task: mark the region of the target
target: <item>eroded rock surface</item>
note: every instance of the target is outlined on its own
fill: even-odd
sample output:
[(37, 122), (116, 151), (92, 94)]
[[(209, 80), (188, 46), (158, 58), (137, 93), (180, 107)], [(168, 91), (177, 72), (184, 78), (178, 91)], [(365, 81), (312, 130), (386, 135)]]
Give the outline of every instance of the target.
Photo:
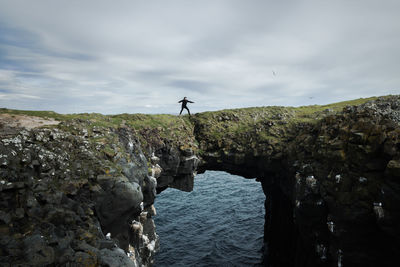
[(382, 97), (357, 106), (339, 104), (316, 108), (264, 107), (201, 113), (188, 118), (163, 115), (124, 114), (112, 116), (98, 114), (62, 115), (50, 113), (60, 124), (46, 127), (25, 127), (21, 124), (2, 123), (0, 129), (0, 262), (5, 266), (147, 266), (151, 265), (159, 244), (152, 217), (156, 214), (153, 204), (157, 193), (169, 187), (191, 192), (196, 171), (221, 170), (260, 181), (266, 196), (266, 220), (265, 227), (266, 263), (275, 266), (392, 266), (400, 249), (400, 96)]
[[(400, 252), (400, 184), (399, 180), (400, 136), (400, 96), (392, 96), (378, 99), (358, 106), (348, 106), (338, 111), (328, 110), (314, 114), (315, 120), (296, 120), (296, 110), (279, 107), (273, 111), (259, 109), (247, 114), (244, 110), (213, 114), (200, 114), (194, 119), (196, 137), (200, 144), (204, 161), (200, 167), (200, 172), (208, 169), (223, 170), (247, 177), (253, 177), (261, 181), (266, 197), (266, 218), (265, 229), (266, 263), (275, 266), (392, 266), (397, 260), (397, 256)], [(237, 131), (235, 123), (243, 126), (254, 125), (245, 131)], [(281, 115), (274, 114), (278, 109)], [(212, 136), (214, 141), (207, 142)]]
[[(62, 123), (56, 128), (40, 128), (1, 132), (0, 153), (0, 189), (1, 193), (0, 206), (0, 241), (1, 245), (0, 260), (3, 266), (15, 266), (27, 264), (34, 266), (56, 265), (61, 266), (147, 266), (153, 262), (153, 256), (159, 245), (152, 216), (156, 213), (153, 205), (158, 181), (149, 172), (148, 161), (142, 151), (134, 129), (124, 127), (115, 129), (94, 126), (88, 121), (74, 120)], [(179, 167), (169, 163), (169, 168), (176, 168), (174, 175), (179, 175)], [(177, 159), (182, 159), (178, 152)], [(187, 171), (182, 175), (189, 175)]]
[[(283, 192), (292, 203), (293, 207), (292, 223), (294, 230), (292, 237), (294, 256), (293, 261), (299, 266), (305, 265), (310, 266), (320, 265), (331, 266), (391, 266), (396, 261), (396, 256), (400, 251), (400, 186), (397, 162), (400, 157), (400, 100), (398, 96), (388, 99), (382, 99), (356, 107), (348, 107), (338, 114), (327, 116), (309, 129), (301, 131), (286, 149), (288, 172), (282, 172), (280, 184), (293, 184), (293, 191)], [(282, 250), (285, 245), (276, 234), (271, 232), (272, 240), (277, 243), (278, 250)], [(278, 211), (276, 216), (283, 216)]]

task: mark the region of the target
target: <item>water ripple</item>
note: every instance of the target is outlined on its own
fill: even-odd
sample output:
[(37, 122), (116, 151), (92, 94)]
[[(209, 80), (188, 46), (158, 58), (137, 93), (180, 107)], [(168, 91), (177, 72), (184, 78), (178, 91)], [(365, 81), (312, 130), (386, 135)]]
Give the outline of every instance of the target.
[(208, 171), (206, 173), (196, 176), (194, 191), (189, 193), (172, 189), (168, 189), (160, 194), (156, 200), (157, 215), (155, 220), (162, 247), (156, 256), (156, 267), (168, 266), (258, 266), (261, 260), (261, 251), (263, 236), (264, 212), (263, 208), (265, 198), (259, 183), (252, 180), (222, 172)]

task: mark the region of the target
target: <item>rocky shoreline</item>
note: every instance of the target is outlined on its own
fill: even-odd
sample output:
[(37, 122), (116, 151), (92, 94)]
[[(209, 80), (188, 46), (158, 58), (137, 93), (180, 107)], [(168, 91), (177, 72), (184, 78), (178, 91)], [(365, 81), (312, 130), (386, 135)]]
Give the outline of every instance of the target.
[[(269, 118), (255, 124), (264, 126), (262, 131), (267, 132), (268, 138), (254, 142), (260, 133), (256, 130), (246, 132), (245, 138), (240, 133), (223, 135), (220, 143), (203, 143), (203, 159), (202, 170), (210, 169), (223, 170), (247, 177), (256, 177), (262, 184), (266, 197), (265, 207), (266, 211), (265, 229), (266, 261), (272, 266), (392, 266), (400, 250), (400, 207), (400, 100), (399, 95), (375, 100), (356, 106), (346, 106), (340, 111), (324, 110), (316, 121), (291, 123), (291, 110), (274, 120)], [(228, 114), (221, 120), (217, 115), (216, 120), (222, 125), (231, 119), (241, 124), (241, 120)], [(204, 137), (209, 138), (210, 133), (199, 126), (197, 136), (198, 140)], [(261, 148), (256, 146), (262, 142)]]
[[(1, 193), (0, 230), (1, 257), (2, 266), (44, 266), (48, 265), (79, 266), (150, 266), (159, 243), (152, 217), (156, 214), (153, 204), (156, 193), (157, 177), (161, 185), (168, 183), (179, 187), (179, 182), (174, 182), (174, 177), (180, 175), (179, 179), (193, 180), (193, 172), (197, 158), (192, 155), (182, 156), (172, 148), (161, 153), (159, 158), (153, 154), (151, 161), (154, 165), (149, 166), (148, 162), (132, 129), (124, 128), (113, 129), (101, 127), (90, 127), (89, 121), (74, 121), (66, 123), (62, 122), (55, 128), (38, 128), (30, 129), (13, 127), (11, 132), (9, 125), (4, 125), (1, 137), (0, 154), (0, 189)], [(165, 175), (161, 175), (159, 163), (165, 170)], [(188, 191), (192, 188), (182, 187)]]
[(201, 113), (191, 117), (130, 115), (124, 114), (113, 116), (83, 114), (69, 117), (51, 113), (39, 116), (59, 122), (46, 126), (46, 120), (32, 127), (10, 122), (19, 119), (8, 110), (3, 112), (9, 121), (0, 121), (0, 233), (0, 261), (6, 266), (151, 266), (159, 243), (152, 217), (156, 214), (153, 204), (157, 193), (169, 187), (191, 192), (195, 173), (207, 170), (221, 170), (259, 180), (266, 195), (265, 251), (268, 264), (276, 266), (391, 266), (400, 247), (399, 225), (400, 221), (400, 96), (388, 96), (350, 105), (339, 105), (310, 111), (304, 108), (266, 107)]

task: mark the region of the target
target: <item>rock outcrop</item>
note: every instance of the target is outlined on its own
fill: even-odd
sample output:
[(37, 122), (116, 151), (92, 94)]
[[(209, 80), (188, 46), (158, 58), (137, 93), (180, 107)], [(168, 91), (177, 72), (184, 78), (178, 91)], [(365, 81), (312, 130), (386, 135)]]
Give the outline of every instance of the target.
[[(203, 160), (200, 171), (209, 169), (222, 170), (247, 177), (256, 177), (262, 184), (266, 197), (265, 247), (266, 264), (273, 266), (391, 266), (397, 261), (396, 256), (400, 251), (400, 215), (399, 211), (400, 197), (399, 166), (400, 152), (400, 96), (391, 96), (377, 99), (358, 106), (347, 106), (342, 110), (324, 109), (313, 114), (301, 117), (301, 110), (279, 107), (267, 109), (258, 109), (223, 111), (211, 114), (199, 114), (194, 119), (196, 137), (200, 144)], [(244, 129), (237, 129), (238, 125)]]
[[(31, 129), (8, 124), (2, 124), (0, 148), (0, 245), (0, 261), (2, 266), (148, 266), (152, 264), (155, 251), (159, 248), (159, 242), (152, 217), (156, 213), (153, 205), (156, 194), (158, 178), (162, 187), (170, 185), (185, 190), (191, 190), (193, 175), (198, 160), (193, 154), (171, 146), (160, 145), (155, 152), (160, 158), (153, 156), (150, 161), (142, 151), (139, 139), (144, 137), (128, 126), (116, 127), (107, 127), (97, 126), (90, 120), (74, 119), (62, 122), (56, 127), (35, 128)], [(164, 168), (163, 174), (156, 168)], [(179, 182), (186, 178), (187, 183)]]
[[(400, 250), (400, 96), (389, 96), (370, 100), (362, 100), (325, 106), (253, 108), (200, 113), (189, 118), (185, 116), (126, 114), (107, 116), (96, 114), (61, 115), (55, 113), (2, 110), (0, 118), (0, 261), (5, 266), (150, 266), (159, 243), (152, 218), (156, 213), (153, 205), (157, 193), (169, 187), (189, 191), (193, 190), (193, 178), (197, 171), (221, 170), (260, 181), (266, 196), (265, 249), (266, 265), (277, 266), (391, 266)], [(37, 124), (9, 123), (22, 116), (26, 122), (32, 114), (47, 119), (34, 119), (42, 124), (50, 120), (52, 125), (37, 128)]]
[[(289, 254), (293, 257), (287, 265), (302, 266), (391, 266), (397, 261), (395, 257), (400, 251), (400, 208), (400, 188), (398, 168), (397, 164), (400, 157), (400, 97), (387, 98), (357, 106), (347, 107), (340, 113), (327, 116), (314, 125), (300, 131), (285, 149), (284, 171), (279, 172), (279, 192), (290, 202), (286, 204), (294, 214), (288, 219), (287, 212), (271, 211), (271, 217), (277, 216), (279, 222), (291, 226), (292, 232), (285, 240), (281, 238), (273, 221), (267, 227), (274, 260), (278, 262), (289, 241), (292, 246)], [(276, 203), (271, 199), (268, 205), (273, 207)]]

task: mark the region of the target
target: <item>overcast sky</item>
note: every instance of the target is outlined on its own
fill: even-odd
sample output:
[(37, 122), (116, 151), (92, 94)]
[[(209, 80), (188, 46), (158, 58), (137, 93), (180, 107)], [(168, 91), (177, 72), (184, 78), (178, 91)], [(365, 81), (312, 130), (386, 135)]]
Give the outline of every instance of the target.
[(98, 112), (103, 114), (128, 113), (177, 113), (181, 109), (177, 102), (185, 96), (196, 103), (188, 105), (192, 112), (230, 108), (277, 105), (292, 106), (329, 103), (356, 98), (400, 93), (400, 0), (317, 0), (313, 1), (289, 0), (180, 0), (137, 1), (73, 0), (0, 0), (0, 107), (34, 110), (53, 110), (60, 113)]

